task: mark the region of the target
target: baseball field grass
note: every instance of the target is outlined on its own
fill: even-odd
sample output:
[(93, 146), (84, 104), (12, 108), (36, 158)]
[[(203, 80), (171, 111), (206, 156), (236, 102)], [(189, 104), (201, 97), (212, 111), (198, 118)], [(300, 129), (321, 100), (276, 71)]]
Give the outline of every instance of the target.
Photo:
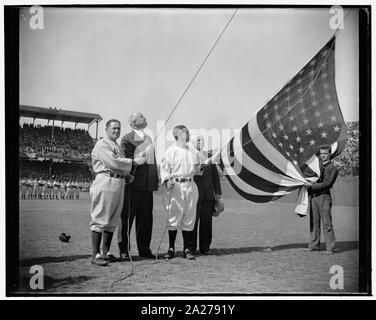
[[(168, 236), (165, 232), (166, 216), (160, 194), (154, 194), (154, 221), (151, 248), (154, 254), (158, 252), (160, 259), (156, 260), (139, 259), (135, 240), (134, 227), (131, 233), (131, 246), (133, 262), (115, 262), (106, 267), (90, 265), (91, 252), (90, 233), (88, 227), (90, 220), (90, 199), (88, 193), (82, 193), (80, 200), (20, 200), (19, 225), (19, 263), (20, 279), (18, 293), (30, 294), (119, 293), (126, 295), (163, 294), (228, 294), (233, 295), (291, 293), (327, 293), (334, 294), (357, 293), (359, 280), (359, 250), (358, 246), (359, 230), (359, 207), (334, 205), (332, 211), (334, 228), (337, 240), (336, 253), (332, 255), (325, 255), (325, 244), (322, 236), (322, 252), (304, 252), (309, 236), (309, 217), (297, 217), (294, 211), (295, 203), (274, 202), (265, 204), (258, 204), (239, 199), (224, 199), (226, 209), (219, 217), (213, 218), (213, 239), (209, 255), (197, 255), (193, 262), (183, 258), (182, 247), (182, 235), (179, 231), (176, 243), (176, 258), (168, 261), (162, 259), (168, 248)], [(30, 268), (35, 265), (42, 266), (44, 275), (43, 289), (30, 289)], [(343, 289), (332, 289), (329, 280), (335, 275), (329, 272), (332, 266), (340, 266), (343, 270)], [(72, 237), (69, 243), (61, 242), (58, 237), (61, 232), (69, 233)], [(118, 256), (116, 234), (112, 246), (112, 253)]]

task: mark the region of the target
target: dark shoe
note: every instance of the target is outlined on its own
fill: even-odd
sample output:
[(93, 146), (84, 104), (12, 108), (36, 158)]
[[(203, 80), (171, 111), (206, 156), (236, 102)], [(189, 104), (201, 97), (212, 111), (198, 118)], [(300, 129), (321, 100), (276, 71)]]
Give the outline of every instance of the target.
[(167, 253), (166, 253), (164, 257), (166, 260), (171, 259), (175, 257), (174, 252), (174, 250), (173, 249), (169, 249)]
[(194, 255), (187, 249), (186, 251), (185, 249), (184, 256), (185, 258), (189, 260), (194, 260), (196, 259)]
[(107, 253), (107, 255), (102, 255), (102, 259), (109, 262), (118, 262), (119, 260), (119, 259), (110, 253)]
[(321, 250), (317, 248), (313, 248), (309, 247), (308, 248), (304, 248), (303, 251), (308, 252), (316, 251), (320, 251)]
[(120, 255), (119, 260), (122, 261), (130, 261), (131, 259), (128, 253), (120, 253)]
[(203, 255), (209, 255), (209, 250), (200, 250), (200, 253)]
[(150, 252), (139, 254), (139, 257), (149, 259), (156, 259), (156, 256), (152, 254), (151, 250)]
[(95, 258), (92, 258), (91, 263), (91, 264), (99, 266), (108, 266), (108, 261), (104, 260), (102, 257), (97, 255)]
[(325, 251), (325, 254), (329, 255), (333, 255), (334, 253), (334, 251), (327, 251), (329, 250)]

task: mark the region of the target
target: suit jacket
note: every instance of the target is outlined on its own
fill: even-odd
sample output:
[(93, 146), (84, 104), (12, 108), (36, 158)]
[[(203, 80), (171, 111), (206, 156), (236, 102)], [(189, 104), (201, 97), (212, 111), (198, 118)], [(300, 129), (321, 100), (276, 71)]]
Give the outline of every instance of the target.
[[(198, 188), (199, 196), (198, 201), (209, 200), (215, 201), (214, 194), (221, 194), (221, 188), (219, 176), (217, 168), (215, 164), (211, 164), (204, 167), (202, 175), (195, 175), (194, 180)], [(209, 153), (204, 156), (209, 157), (212, 155)]]
[[(140, 165), (136, 167), (132, 165), (131, 173), (134, 177), (134, 181), (131, 185), (131, 191), (144, 191), (151, 192), (157, 190), (159, 181), (156, 161), (154, 149), (152, 154), (148, 156), (147, 164)], [(139, 137), (133, 130), (122, 137), (120, 145), (122, 151), (125, 157), (128, 158), (134, 159), (136, 155), (144, 151), (145, 151), (146, 147), (152, 144), (151, 138), (145, 134), (144, 138)]]
[(330, 194), (330, 190), (334, 184), (338, 175), (338, 171), (332, 161), (328, 162), (324, 165), (320, 159), (320, 176), (316, 183), (313, 183), (310, 192), (312, 194)]

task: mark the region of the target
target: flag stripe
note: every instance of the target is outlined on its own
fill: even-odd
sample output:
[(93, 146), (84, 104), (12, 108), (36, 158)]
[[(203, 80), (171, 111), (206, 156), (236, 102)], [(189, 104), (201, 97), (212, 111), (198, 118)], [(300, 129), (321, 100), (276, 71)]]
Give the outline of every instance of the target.
[[(237, 162), (234, 166), (242, 166), (245, 171), (241, 170), (239, 177), (255, 186), (262, 187), (264, 183), (269, 187), (271, 184), (275, 189), (279, 186), (290, 187), (296, 187), (302, 185), (301, 181), (298, 181), (283, 174), (278, 174), (274, 172), (269, 170), (265, 167), (263, 162), (258, 163), (247, 154), (241, 146), (240, 142), (245, 140), (237, 134), (234, 138), (233, 146), (235, 158)], [(255, 175), (261, 183), (254, 181), (251, 178)], [(242, 129), (241, 136), (244, 131)], [(269, 190), (263, 189), (265, 191)], [(245, 130), (247, 132), (249, 131)]]
[(249, 200), (257, 202), (267, 202), (278, 198), (304, 185), (306, 177), (312, 180), (320, 175), (318, 156), (321, 145), (332, 145), (333, 155), (340, 154), (346, 142), (347, 132), (339, 105), (335, 85), (335, 49), (335, 37), (333, 37), (265, 106), (261, 108), (241, 130), (230, 141), (220, 152), (220, 165), (231, 185), (240, 195)]
[(231, 153), (229, 149), (231, 145), (229, 142), (227, 150), (222, 150), (221, 161), (223, 160), (221, 168), (225, 171), (227, 178), (233, 182), (239, 189), (248, 191), (246, 193), (262, 196), (273, 196), (277, 195), (279, 196), (288, 194), (288, 191), (278, 190), (271, 192), (261, 190), (250, 185), (250, 181), (246, 182), (239, 177), (239, 173), (235, 172), (232, 165), (234, 159), (228, 158), (228, 155)]
[(280, 170), (271, 162), (264, 155), (255, 145), (249, 133), (248, 127), (248, 123), (242, 128), (241, 132), (242, 142), (243, 148), (246, 154), (251, 158), (258, 163), (262, 164), (265, 168), (278, 174), (284, 174), (284, 172)]
[[(227, 178), (232, 187), (237, 191), (237, 193), (247, 200), (252, 201), (258, 203), (264, 203), (272, 201), (277, 199), (281, 197), (283, 195), (277, 196), (259, 196), (252, 194), (247, 193), (245, 192), (241, 189), (232, 181), (230, 177), (226, 175)], [(222, 158), (220, 161), (222, 162)]]

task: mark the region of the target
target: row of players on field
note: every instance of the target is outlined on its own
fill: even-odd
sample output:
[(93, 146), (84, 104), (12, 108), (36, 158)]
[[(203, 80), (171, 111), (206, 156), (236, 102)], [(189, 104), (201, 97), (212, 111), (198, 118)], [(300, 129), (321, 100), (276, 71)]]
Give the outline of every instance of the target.
[(38, 179), (31, 179), (21, 178), (19, 181), (20, 199), (25, 199), (79, 199), (80, 193), (83, 187), (88, 188), (87, 183), (80, 181), (74, 181), (52, 180), (50, 179), (46, 180), (42, 178)]

